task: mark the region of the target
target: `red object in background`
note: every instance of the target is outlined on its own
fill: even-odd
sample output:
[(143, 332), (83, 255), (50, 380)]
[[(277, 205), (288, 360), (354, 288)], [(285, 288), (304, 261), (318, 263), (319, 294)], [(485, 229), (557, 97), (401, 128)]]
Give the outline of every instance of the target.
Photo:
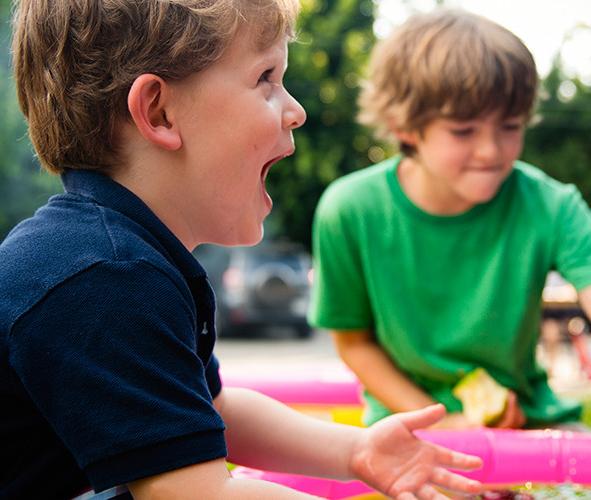
[(574, 317), (568, 323), (567, 332), (579, 359), (580, 364), (582, 371), (586, 374), (587, 378), (591, 379), (591, 356), (586, 336), (586, 332), (587, 326), (585, 320), (579, 317)]

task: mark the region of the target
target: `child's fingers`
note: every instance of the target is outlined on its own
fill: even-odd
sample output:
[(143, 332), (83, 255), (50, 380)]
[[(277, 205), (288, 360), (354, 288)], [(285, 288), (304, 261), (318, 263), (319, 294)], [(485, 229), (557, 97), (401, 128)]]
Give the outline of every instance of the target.
[(396, 499), (397, 500), (417, 500), (417, 497), (413, 494), (409, 492), (404, 492), (399, 494), (395, 497)]
[(482, 491), (482, 484), (477, 481), (463, 477), (458, 474), (449, 471), (443, 468), (436, 467), (433, 472), (431, 482), (436, 485), (453, 491), (476, 494)]
[(435, 467), (431, 476), (428, 481), (421, 484), (416, 482), (416, 478), (406, 477), (402, 478), (394, 484), (391, 493), (396, 498), (402, 498), (412, 492), (420, 499), (434, 499), (441, 500), (449, 498), (436, 488), (451, 492), (466, 494), (476, 494), (482, 492), (482, 485), (477, 481), (472, 480), (446, 470), (440, 467)]
[(525, 416), (519, 404), (518, 396), (512, 391), (509, 392), (509, 397), (511, 401), (511, 407), (512, 407), (510, 424), (511, 428), (518, 428), (522, 427), (525, 423)]
[(417, 493), (417, 497), (421, 500), (448, 500), (448, 497), (436, 490), (433, 486), (426, 484), (419, 489)]
[(456, 451), (437, 445), (432, 445), (436, 448), (437, 454), (437, 462), (443, 466), (451, 468), (468, 470), (482, 467), (483, 462), (481, 458), (477, 456), (465, 454), (461, 452)]
[(525, 418), (519, 405), (517, 396), (513, 391), (509, 391), (506, 408), (500, 421), (494, 426), (498, 428), (521, 428), (525, 423)]
[(515, 394), (511, 391), (508, 392), (506, 407), (500, 420), (494, 426), (498, 428), (511, 428), (514, 418), (516, 401), (515, 400)]
[(395, 416), (411, 431), (428, 427), (434, 424), (444, 417), (446, 412), (445, 407), (441, 404), (434, 404), (419, 410), (400, 413)]

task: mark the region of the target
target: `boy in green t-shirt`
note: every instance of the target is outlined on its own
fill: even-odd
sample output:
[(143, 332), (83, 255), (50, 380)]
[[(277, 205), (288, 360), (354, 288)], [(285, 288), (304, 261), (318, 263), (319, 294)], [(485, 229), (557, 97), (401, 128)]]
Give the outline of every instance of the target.
[(361, 122), (376, 127), (383, 137), (393, 136), (399, 141), (402, 155), (335, 181), (321, 198), (314, 223), (315, 284), (310, 319), (314, 325), (332, 330), (338, 353), (365, 386), (367, 407), (364, 418), (368, 425), (393, 412), (412, 410), (440, 401), (450, 413), (439, 427), (459, 428), (471, 426), (451, 390), (464, 375), (481, 366), (509, 392), (504, 413), (496, 423), (497, 427), (514, 428), (577, 421), (580, 416), (580, 405), (558, 399), (548, 385), (545, 372), (536, 364), (535, 351), (540, 326), (541, 294), (548, 271), (555, 268), (577, 288), (583, 310), (591, 313), (591, 222), (588, 208), (575, 187), (558, 183), (534, 167), (517, 161), (522, 149), (524, 129), (531, 114), (537, 87), (536, 67), (530, 52), (514, 34), (485, 18), (454, 9), (415, 15), (373, 50), (369, 80), (360, 97)]

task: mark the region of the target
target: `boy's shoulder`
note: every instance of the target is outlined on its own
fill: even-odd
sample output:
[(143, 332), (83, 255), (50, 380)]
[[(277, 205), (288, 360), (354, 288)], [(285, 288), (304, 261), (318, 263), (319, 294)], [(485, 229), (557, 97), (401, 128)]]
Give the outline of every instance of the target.
[(552, 177), (540, 168), (523, 161), (515, 161), (512, 178), (514, 183), (517, 187), (518, 192), (522, 192), (532, 194), (536, 193), (540, 196), (553, 199), (571, 196), (579, 190), (572, 184), (564, 183)]
[(320, 200), (320, 205), (326, 207), (330, 206), (343, 211), (348, 207), (352, 209), (364, 207), (369, 208), (376, 205), (376, 200), (383, 196), (388, 196), (391, 191), (390, 180), (394, 180), (394, 173), (399, 161), (399, 157), (393, 157), (378, 163), (347, 174), (335, 180), (327, 187)]
[(393, 172), (400, 161), (400, 157), (397, 156), (387, 159), (379, 163), (371, 165), (347, 174), (339, 178), (332, 182), (328, 189), (331, 190), (337, 190), (358, 189), (364, 186), (374, 186), (379, 184), (385, 182), (389, 172)]
[(9, 325), (21, 315), (30, 309), (52, 290), (100, 263), (129, 261), (142, 259), (161, 267), (166, 261), (156, 249), (143, 227), (129, 222), (120, 214), (77, 195), (64, 194), (54, 196), (30, 218), (22, 222), (14, 228), (0, 246), (0, 288), (6, 291), (0, 302), (0, 325)]

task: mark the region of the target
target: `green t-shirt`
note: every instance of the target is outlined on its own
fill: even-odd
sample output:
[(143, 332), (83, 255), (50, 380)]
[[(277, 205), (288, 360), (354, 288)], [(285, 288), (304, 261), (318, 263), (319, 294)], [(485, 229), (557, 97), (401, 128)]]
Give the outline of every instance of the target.
[[(462, 376), (477, 367), (483, 367), (500, 383), (516, 392), (530, 425), (576, 420), (580, 414), (580, 406), (574, 402), (559, 400), (548, 387), (546, 373), (536, 364), (535, 353), (541, 318), (541, 295), (548, 270), (556, 269), (579, 290), (591, 284), (591, 219), (589, 209), (574, 186), (562, 184), (529, 165), (518, 161), (494, 199), (457, 216), (435, 216), (422, 211), (407, 198), (397, 181), (396, 168), (401, 160), (397, 157), (338, 179), (324, 193), (318, 206), (314, 224), (315, 281), (309, 318), (313, 325), (334, 330), (371, 329), (380, 345), (412, 380), (451, 411), (461, 411), (461, 404), (450, 391)], [(389, 414), (388, 410), (367, 393), (366, 423), (371, 423)]]

